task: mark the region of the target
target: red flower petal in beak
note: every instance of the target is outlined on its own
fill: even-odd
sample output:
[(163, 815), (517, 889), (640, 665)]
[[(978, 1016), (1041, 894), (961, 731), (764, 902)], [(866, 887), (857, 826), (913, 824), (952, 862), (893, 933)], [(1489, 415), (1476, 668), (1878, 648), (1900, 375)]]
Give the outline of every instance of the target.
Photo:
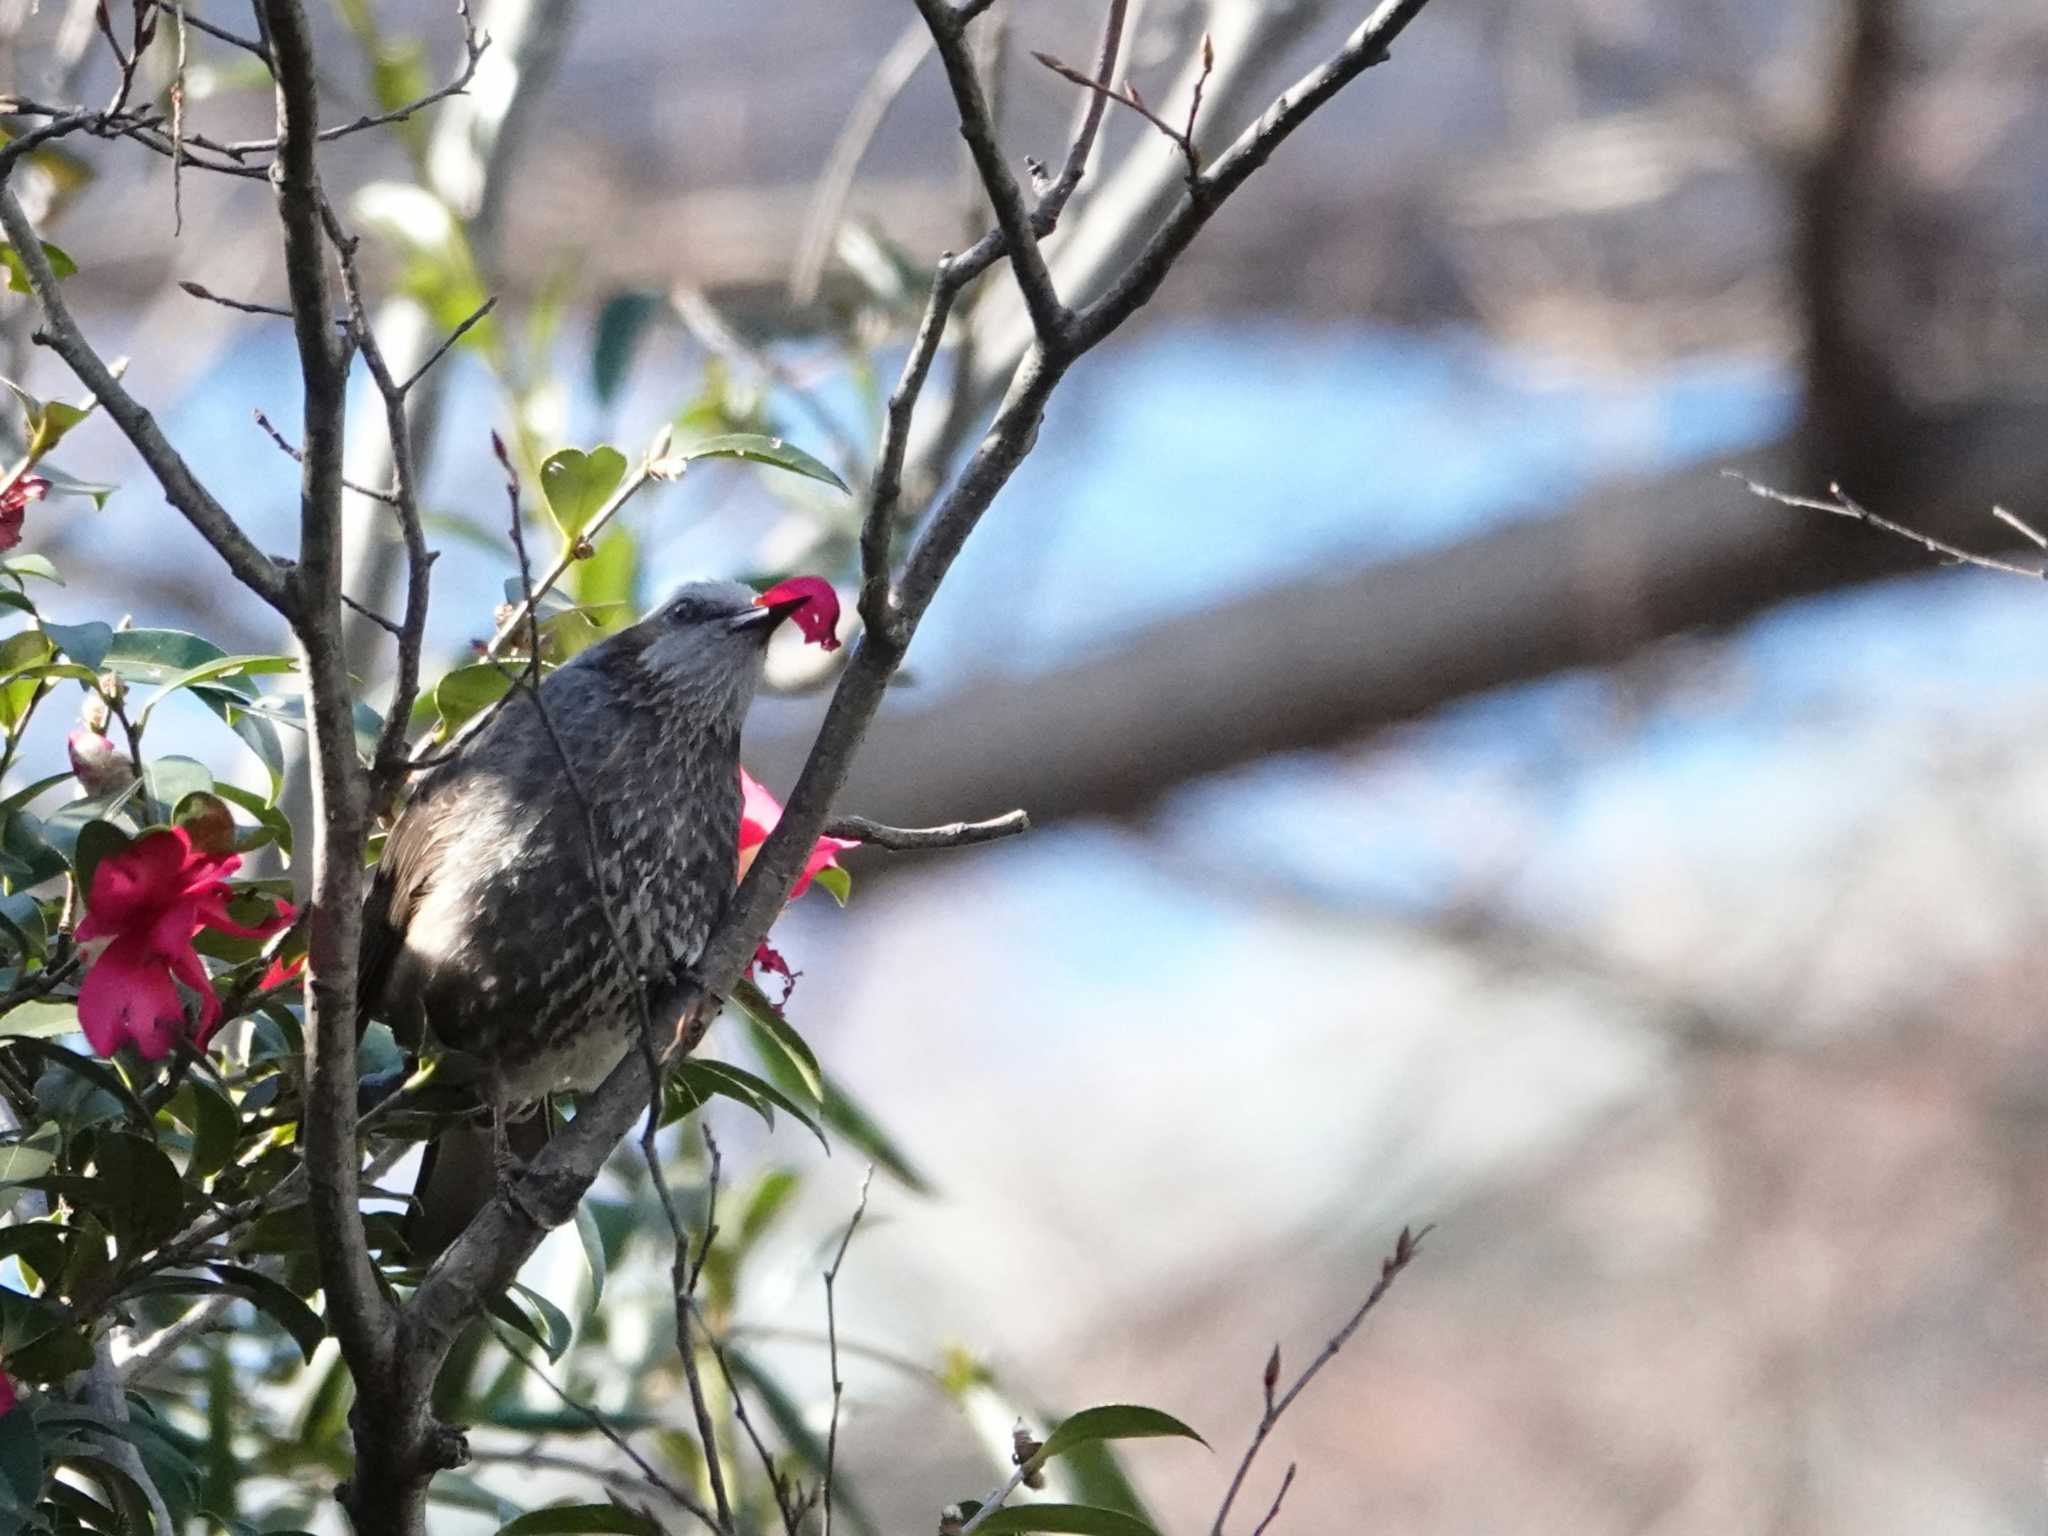
[(788, 610), (791, 618), (807, 641), (828, 652), (840, 647), (836, 632), (840, 614), (840, 605), (836, 592), (830, 583), (819, 577), (804, 576), (789, 579), (760, 594), (755, 600), (757, 606)]

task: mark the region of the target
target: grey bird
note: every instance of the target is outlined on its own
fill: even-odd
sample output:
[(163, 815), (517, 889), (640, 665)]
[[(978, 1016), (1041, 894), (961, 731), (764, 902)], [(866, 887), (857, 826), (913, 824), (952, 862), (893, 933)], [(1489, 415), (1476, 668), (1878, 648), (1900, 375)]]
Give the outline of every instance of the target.
[[(501, 1131), (508, 1113), (554, 1092), (594, 1087), (637, 1041), (642, 987), (656, 1028), (673, 1024), (689, 997), (694, 967), (737, 880), (740, 726), (762, 675), (768, 636), (806, 600), (767, 601), (737, 582), (685, 585), (654, 613), (547, 675), (534, 697), (516, 690), (444, 762), (423, 774), (390, 833), (366, 903), (358, 979), (365, 1017), (383, 1018), (402, 1042), (416, 1047), (424, 1034), (476, 1061), (478, 1087)], [(489, 1195), (488, 1168), (472, 1135), (457, 1166), (423, 1168), (419, 1203), (431, 1220), (414, 1247), (430, 1252), (450, 1239)], [(429, 1183), (447, 1186), (439, 1213)]]

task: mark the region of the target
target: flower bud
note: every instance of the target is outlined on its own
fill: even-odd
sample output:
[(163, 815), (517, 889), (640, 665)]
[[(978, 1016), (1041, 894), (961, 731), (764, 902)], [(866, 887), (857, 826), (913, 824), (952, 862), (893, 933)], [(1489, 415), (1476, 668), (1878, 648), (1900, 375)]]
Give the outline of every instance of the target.
[(135, 782), (136, 774), (131, 760), (112, 740), (87, 726), (81, 725), (68, 735), (67, 744), (72, 771), (80, 786), (90, 796), (113, 794), (126, 789)]

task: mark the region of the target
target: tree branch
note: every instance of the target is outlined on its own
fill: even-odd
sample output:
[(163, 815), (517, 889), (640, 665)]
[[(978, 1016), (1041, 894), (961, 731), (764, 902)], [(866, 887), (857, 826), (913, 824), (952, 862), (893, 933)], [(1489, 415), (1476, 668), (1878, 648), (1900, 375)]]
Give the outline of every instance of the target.
[[(932, 515), (905, 563), (890, 623), (872, 624), (856, 643), (779, 824), (766, 840), (698, 960), (699, 997), (688, 1011), (674, 1053), (692, 1050), (720, 1000), (734, 986), (785, 901), (934, 592), (976, 525), (1035, 441), (1045, 404), (1076, 351), (1065, 340), (1028, 350), (984, 439)], [(650, 1102), (653, 1063), (630, 1051), (600, 1086), (580, 1099), (576, 1116), (507, 1188), (501, 1188), (427, 1273), (404, 1310), (408, 1373), (422, 1397), (458, 1331), (510, 1282), (547, 1230), (569, 1219), (608, 1156)], [(1251, 151), (1241, 142), (1210, 174), (1225, 191), (1242, 181), (1273, 146), (1368, 61), (1361, 56), (1345, 74), (1313, 92), (1307, 105), (1282, 102)], [(974, 118), (979, 84), (957, 78), (961, 40), (956, 13), (937, 0), (918, 0), (954, 77), (963, 117)], [(1385, 41), (1420, 9), (1420, 0), (1387, 7), (1352, 46), (1377, 56)], [(1027, 268), (1033, 258), (1020, 195), (999, 197), (999, 241), (1013, 241)], [(914, 357), (892, 405), (890, 434), (913, 413), (922, 380)], [(1150, 256), (1160, 269), (1122, 301), (1135, 310), (1202, 220), (1195, 220), (1172, 251)], [(927, 321), (940, 325), (954, 290), (946, 273), (964, 270), (964, 262), (944, 264)], [(864, 533), (863, 613), (872, 592), (887, 593), (885, 568), (877, 580), (870, 541)], [(976, 162), (998, 189), (1009, 177), (997, 158), (990, 178), (991, 138)], [(985, 111), (968, 136), (986, 132)]]
[(958, 822), (922, 828), (893, 827), (858, 816), (843, 817), (826, 823), (823, 836), (848, 840), (894, 852), (939, 850), (970, 846), (1022, 834), (1030, 829), (1029, 815), (1020, 808), (998, 817), (978, 822)]
[(379, 1528), (371, 1511), (378, 1497), (414, 1470), (391, 1462), (395, 1451), (413, 1449), (406, 1424), (426, 1419), (427, 1408), (395, 1394), (402, 1345), (370, 1255), (358, 1198), (356, 1015), (364, 846), (369, 826), (367, 782), (356, 756), (350, 680), (341, 643), (341, 509), (348, 347), (330, 322), (324, 204), (317, 171), (318, 107), (314, 59), (307, 21), (300, 0), (261, 0), (259, 13), (274, 61), (280, 150), (273, 172), (304, 392), (300, 546), (292, 581), (296, 596), (294, 629), (305, 656), (314, 775), (313, 916), (309, 929), (308, 1054), (304, 1117), (305, 1155), (318, 1257), (328, 1312), (358, 1391), (353, 1413), (359, 1460), (345, 1503), (359, 1533)]
[(947, 0), (914, 0), (928, 25), (951, 86), (963, 133), (988, 195), (1041, 347), (1057, 352), (1064, 350), (1071, 317), (1057, 297), (1022, 192), (1006, 164), (985, 95), (966, 42), (965, 23)]
[(43, 324), (33, 339), (55, 351), (105, 409), (142, 458), (172, 504), (216, 551), (235, 578), (278, 612), (291, 619), (295, 600), (282, 569), (259, 549), (199, 480), (161, 431), (151, 414), (127, 391), (86, 340), (62, 296), (38, 236), (10, 186), (0, 180), (0, 221), (21, 262), (43, 311)]
[[(1403, 1227), (1392, 1255), (1383, 1260), (1380, 1277), (1357, 1309), (1286, 1391), (1276, 1398), (1279, 1355), (1277, 1344), (1266, 1368), (1264, 1411), (1251, 1441), (1233, 1477), (1212, 1526), (1211, 1536), (1223, 1536), (1224, 1522), (1258, 1454), (1275, 1425), (1313, 1379), (1336, 1356), (1389, 1291), (1394, 1282), (1420, 1252), (1421, 1243), (1433, 1228), (1426, 1226), (1417, 1233)], [(1272, 1509), (1277, 1512), (1280, 1500), (1277, 1496)], [(1269, 1513), (1260, 1530), (1274, 1517)], [(1283, 1482), (1280, 1497), (1284, 1497), (1287, 1485)], [(1292, 1467), (1286, 1481), (1292, 1482)]]

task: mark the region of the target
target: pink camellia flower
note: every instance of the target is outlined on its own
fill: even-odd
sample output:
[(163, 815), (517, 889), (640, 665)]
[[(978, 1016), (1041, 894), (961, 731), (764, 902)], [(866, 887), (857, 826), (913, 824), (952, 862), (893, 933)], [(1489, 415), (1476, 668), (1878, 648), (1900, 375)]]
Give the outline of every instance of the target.
[(790, 616), (807, 641), (828, 652), (840, 648), (836, 633), (840, 612), (840, 605), (836, 592), (830, 583), (819, 577), (803, 576), (788, 579), (760, 594), (755, 601), (758, 606), (774, 606), (798, 602)]
[(17, 1403), (17, 1391), (10, 1377), (0, 1370), (0, 1417), (14, 1410)]
[(31, 502), (42, 499), (51, 487), (47, 478), (23, 475), (0, 491), (0, 553), (16, 547), (21, 541), (26, 506)]
[(175, 983), (180, 982), (200, 997), (199, 1019), (189, 1038), (202, 1050), (219, 1022), (220, 1002), (191, 940), (205, 928), (244, 938), (264, 938), (287, 927), (296, 915), (289, 903), (280, 902), (275, 916), (254, 928), (235, 923), (226, 910), (231, 891), (225, 880), (242, 862), (236, 853), (214, 854), (195, 848), (184, 827), (150, 831), (121, 851), (104, 857), (95, 869), (77, 937), (81, 944), (104, 941), (82, 984), (78, 1003), (81, 1026), (94, 1050), (107, 1057), (129, 1042), (148, 1060), (161, 1059), (186, 1033), (186, 1008)]
[[(743, 804), (739, 848), (739, 875), (743, 879), (767, 837), (778, 823), (783, 809), (773, 795), (742, 766), (740, 776)], [(802, 894), (823, 869), (838, 868), (837, 853), (859, 845), (855, 841), (823, 836), (816, 841), (789, 896), (792, 901)], [(783, 979), (785, 1003), (797, 977), (779, 951), (764, 940), (759, 944), (751, 968)]]
[[(739, 848), (739, 877), (744, 878), (761, 846), (779, 822), (782, 811), (781, 803), (742, 766), (740, 776), (743, 801)], [(814, 845), (803, 869), (790, 892), (791, 901), (802, 895), (818, 873), (827, 868), (838, 868), (837, 854), (858, 845), (854, 840), (820, 837)]]

